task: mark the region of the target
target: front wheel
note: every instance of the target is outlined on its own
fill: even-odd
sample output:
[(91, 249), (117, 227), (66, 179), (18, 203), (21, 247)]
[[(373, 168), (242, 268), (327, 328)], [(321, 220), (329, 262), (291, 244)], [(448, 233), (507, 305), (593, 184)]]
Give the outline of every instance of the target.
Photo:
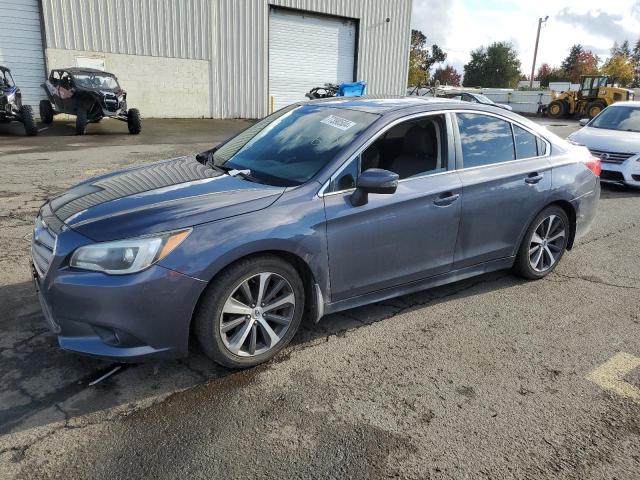
[(127, 113), (127, 120), (128, 130), (130, 134), (135, 135), (140, 134), (142, 127), (141, 122), (141, 118), (139, 110), (135, 108), (130, 108)]
[(564, 117), (567, 113), (567, 105), (564, 101), (560, 100), (553, 100), (548, 106), (547, 110), (549, 118), (558, 119)]
[(527, 231), (520, 247), (514, 265), (514, 272), (525, 278), (532, 279), (541, 279), (553, 271), (562, 257), (566, 249), (569, 233), (569, 220), (564, 210), (556, 206), (550, 206), (543, 210), (532, 222)]
[(86, 131), (87, 121), (87, 111), (83, 109), (78, 109), (76, 115), (76, 125), (75, 129), (77, 135), (84, 135)]
[(592, 119), (605, 109), (607, 106), (605, 102), (601, 100), (597, 100), (591, 103), (590, 103), (587, 110), (589, 118)]
[(276, 256), (267, 255), (240, 261), (219, 275), (205, 291), (194, 320), (195, 334), (205, 354), (218, 363), (231, 368), (244, 368), (254, 366), (269, 360), (290, 342), (300, 325), (304, 308), (304, 285), (298, 273), (290, 264)]
[(33, 113), (32, 107), (28, 105), (24, 105), (20, 107), (20, 116), (27, 136), (32, 136), (37, 135), (38, 131), (34, 118)]

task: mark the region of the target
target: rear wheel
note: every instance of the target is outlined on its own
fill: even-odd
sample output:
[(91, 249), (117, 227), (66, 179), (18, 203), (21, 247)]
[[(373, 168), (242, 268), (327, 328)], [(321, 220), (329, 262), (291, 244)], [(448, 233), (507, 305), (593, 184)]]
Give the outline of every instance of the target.
[(219, 275), (206, 291), (194, 319), (194, 330), (203, 351), (214, 361), (230, 368), (246, 368), (262, 363), (270, 359), (289, 343), (299, 327), (304, 309), (304, 285), (296, 270), (290, 264), (275, 256), (266, 255), (248, 259), (237, 263)]
[(539, 279), (544, 277), (554, 270), (565, 252), (569, 234), (569, 220), (563, 209), (557, 206), (550, 206), (543, 210), (534, 220), (528, 228), (519, 250), (513, 267), (515, 273), (529, 279)]
[(140, 133), (142, 127), (141, 123), (141, 119), (139, 110), (135, 108), (130, 108), (127, 113), (127, 122), (129, 133), (133, 135), (136, 135)]
[(41, 100), (39, 106), (39, 110), (40, 118), (43, 124), (50, 125), (53, 121), (54, 116), (54, 112), (50, 100)]
[(87, 111), (83, 109), (78, 109), (76, 115), (76, 127), (75, 127), (77, 135), (84, 135), (86, 131), (87, 119)]
[(549, 105), (547, 110), (550, 118), (556, 119), (561, 118), (565, 116), (567, 112), (567, 106), (565, 102), (561, 100), (553, 100)]
[(590, 119), (595, 117), (596, 116), (603, 110), (607, 107), (606, 103), (604, 101), (600, 100), (596, 100), (589, 104), (587, 112)]
[(26, 135), (31, 136), (37, 135), (38, 131), (34, 119), (32, 107), (28, 105), (24, 105), (20, 107), (20, 114), (22, 122), (23, 123)]

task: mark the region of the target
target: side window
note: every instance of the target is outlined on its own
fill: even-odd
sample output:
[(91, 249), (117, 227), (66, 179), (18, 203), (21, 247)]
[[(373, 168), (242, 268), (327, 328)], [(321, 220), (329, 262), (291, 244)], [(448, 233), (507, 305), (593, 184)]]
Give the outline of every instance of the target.
[(357, 179), (360, 172), (360, 160), (361, 156), (352, 159), (346, 167), (339, 173), (337, 177), (332, 180), (328, 189), (327, 192), (336, 192), (355, 188)]
[(537, 137), (536, 136), (538, 156), (542, 156), (546, 155), (547, 151), (547, 145), (541, 138)]
[(464, 166), (466, 168), (492, 164), (515, 159), (515, 147), (510, 122), (488, 115), (467, 113), (457, 113), (457, 117), (460, 135)]
[(537, 137), (527, 131), (516, 125), (513, 125), (515, 142), (516, 144), (516, 155), (517, 159), (532, 158), (538, 156)]

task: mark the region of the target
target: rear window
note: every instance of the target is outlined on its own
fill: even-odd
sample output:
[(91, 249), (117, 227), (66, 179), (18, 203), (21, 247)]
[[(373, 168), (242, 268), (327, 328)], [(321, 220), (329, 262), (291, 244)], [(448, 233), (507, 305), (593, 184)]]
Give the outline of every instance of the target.
[(309, 180), (378, 118), (378, 115), (353, 110), (325, 107), (318, 105), (305, 105), (283, 109), (263, 119), (222, 146), (214, 155), (214, 164), (235, 169), (250, 169), (252, 176), (265, 183), (286, 186), (299, 185)]
[(510, 122), (495, 117), (481, 114), (465, 113), (458, 113), (457, 117), (464, 163), (465, 168), (487, 165), (515, 159), (515, 151)]

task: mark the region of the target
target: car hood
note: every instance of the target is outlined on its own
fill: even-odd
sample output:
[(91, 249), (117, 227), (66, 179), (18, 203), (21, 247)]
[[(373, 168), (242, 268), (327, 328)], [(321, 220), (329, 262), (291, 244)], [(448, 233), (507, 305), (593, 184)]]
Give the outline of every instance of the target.
[(589, 149), (603, 151), (621, 153), (631, 153), (635, 154), (640, 153), (640, 133), (588, 127), (587, 126), (576, 132), (569, 137), (572, 141), (587, 146)]
[(284, 192), (285, 188), (265, 185), (248, 181), (240, 177), (230, 176), (200, 164), (192, 155), (166, 161), (143, 165), (94, 178), (75, 186), (50, 201), (49, 207), (58, 219), (72, 229), (95, 241), (104, 241), (137, 236), (188, 227), (266, 208), (270, 205)]

